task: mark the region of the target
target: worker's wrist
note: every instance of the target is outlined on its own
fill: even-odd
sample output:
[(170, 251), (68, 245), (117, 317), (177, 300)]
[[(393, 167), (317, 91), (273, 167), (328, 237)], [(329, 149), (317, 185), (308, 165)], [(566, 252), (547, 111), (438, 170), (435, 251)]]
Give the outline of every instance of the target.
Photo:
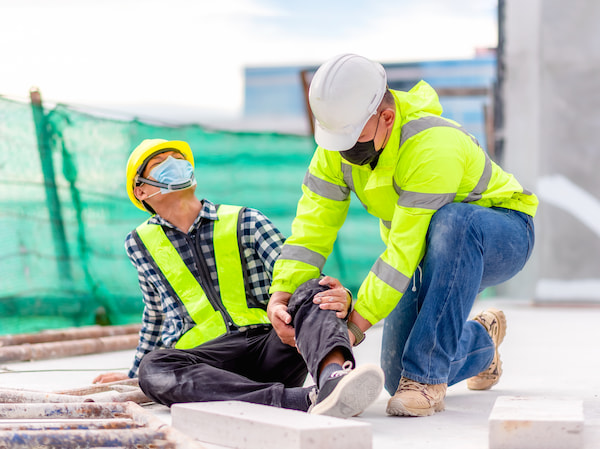
[(345, 288), (347, 295), (348, 306), (347, 307), (347, 313), (345, 317), (345, 320), (349, 320), (348, 319), (353, 309), (353, 297), (351, 291), (347, 288)]
[(364, 341), (365, 337), (365, 335), (358, 325), (351, 321), (347, 322), (348, 329), (354, 338), (354, 339), (353, 343), (351, 338), (352, 347), (353, 346), (357, 346)]

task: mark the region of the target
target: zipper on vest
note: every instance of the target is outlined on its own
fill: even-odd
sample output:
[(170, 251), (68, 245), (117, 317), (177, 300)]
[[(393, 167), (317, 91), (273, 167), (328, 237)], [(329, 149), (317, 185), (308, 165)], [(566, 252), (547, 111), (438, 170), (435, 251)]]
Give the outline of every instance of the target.
[[(198, 233), (196, 233), (193, 239), (192, 251), (200, 276), (199, 282), (207, 297), (215, 309), (221, 313), (229, 333), (229, 331), (236, 328), (229, 314), (221, 302), (219, 295), (214, 287), (207, 264), (203, 257), (201, 257), (202, 253), (199, 242)], [(186, 234), (187, 240), (192, 238)]]

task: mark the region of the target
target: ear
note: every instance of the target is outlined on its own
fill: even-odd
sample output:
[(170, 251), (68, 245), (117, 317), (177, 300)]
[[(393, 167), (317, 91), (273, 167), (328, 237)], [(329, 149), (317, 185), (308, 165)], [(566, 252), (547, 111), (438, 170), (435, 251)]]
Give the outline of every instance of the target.
[(392, 126), (394, 122), (395, 118), (395, 111), (396, 110), (389, 108), (381, 112), (381, 115), (384, 119), (385, 124), (388, 128)]
[(149, 196), (144, 190), (143, 188), (144, 184), (140, 185), (142, 186), (135, 186), (133, 190), (133, 192), (135, 196), (138, 200), (143, 201)]

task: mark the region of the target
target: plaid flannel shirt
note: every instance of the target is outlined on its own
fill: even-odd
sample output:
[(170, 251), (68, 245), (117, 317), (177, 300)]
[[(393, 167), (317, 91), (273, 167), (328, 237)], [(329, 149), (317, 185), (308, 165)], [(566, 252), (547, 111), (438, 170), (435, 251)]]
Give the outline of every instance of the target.
[[(138, 345), (129, 377), (136, 377), (141, 358), (147, 353), (156, 349), (173, 347), (182, 335), (196, 325), (179, 299), (170, 295), (161, 277), (156, 272), (130, 233), (125, 239), (125, 249), (132, 263), (137, 270), (139, 283), (143, 296), (144, 308)], [(241, 220), (242, 235), (241, 240), (248, 269), (250, 290), (256, 300), (266, 305), (269, 299), (268, 291), (271, 283), (273, 266), (280, 253), (284, 237), (265, 215), (254, 209), (246, 208), (242, 214)], [(219, 291), (214, 252), (212, 244), (213, 228), (210, 223), (218, 219), (215, 205), (207, 200), (203, 200), (203, 207), (187, 234), (179, 230), (159, 215), (150, 218), (150, 223), (162, 225), (167, 236), (182, 258), (187, 267), (196, 278), (200, 279), (199, 270), (194, 261), (195, 239), (199, 240), (201, 253), (197, 257), (203, 257), (208, 266), (215, 289)]]

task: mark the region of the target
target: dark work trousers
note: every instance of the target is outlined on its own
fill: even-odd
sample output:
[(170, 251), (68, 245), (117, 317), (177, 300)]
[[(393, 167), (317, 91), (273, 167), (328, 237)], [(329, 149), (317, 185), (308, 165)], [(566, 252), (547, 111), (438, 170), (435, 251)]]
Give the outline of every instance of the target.
[(152, 351), (144, 356), (139, 366), (139, 384), (143, 392), (154, 401), (169, 406), (174, 403), (235, 400), (280, 407), (284, 388), (303, 386), (308, 371), (316, 382), (320, 363), (333, 349), (340, 349), (348, 360), (354, 362), (345, 321), (337, 318), (334, 311), (321, 309), (311, 301), (315, 294), (329, 287), (319, 285), (316, 278), (301, 285), (292, 296), (287, 308), (293, 319), (297, 349), (283, 343), (271, 326), (264, 326), (219, 337), (192, 349), (163, 349)]

